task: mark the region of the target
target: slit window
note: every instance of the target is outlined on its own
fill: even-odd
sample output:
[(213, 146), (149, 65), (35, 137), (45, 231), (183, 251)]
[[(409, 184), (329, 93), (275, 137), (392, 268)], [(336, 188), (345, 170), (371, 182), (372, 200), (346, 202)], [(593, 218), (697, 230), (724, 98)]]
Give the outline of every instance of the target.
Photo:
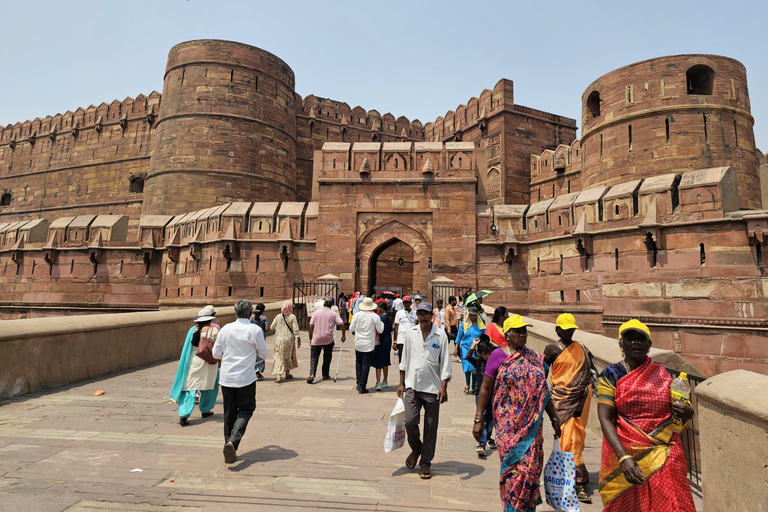
[(700, 265), (705, 265), (706, 260), (706, 256), (704, 243), (700, 243)]
[(737, 123), (735, 119), (734, 118), (733, 123), (734, 133), (736, 146), (737, 148), (740, 147), (739, 144), (738, 131), (737, 127)]
[(705, 143), (709, 143), (708, 133), (707, 120), (706, 114), (702, 114), (703, 120), (703, 126), (705, 139)]
[(669, 145), (670, 143), (670, 125), (669, 118), (665, 119), (665, 134), (666, 144)]
[(632, 152), (633, 146), (633, 141), (632, 126), (628, 124), (628, 148), (629, 152)]
[(614, 252), (615, 264), (615, 270), (619, 270), (619, 251), (617, 247)]

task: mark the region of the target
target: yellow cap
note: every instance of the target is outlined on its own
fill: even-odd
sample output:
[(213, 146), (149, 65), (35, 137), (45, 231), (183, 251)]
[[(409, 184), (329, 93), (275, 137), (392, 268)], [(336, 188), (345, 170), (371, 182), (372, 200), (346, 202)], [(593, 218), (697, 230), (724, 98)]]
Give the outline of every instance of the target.
[(567, 313), (563, 313), (557, 317), (556, 322), (557, 327), (559, 327), (564, 330), (574, 329), (578, 329), (578, 326), (576, 324), (574, 315)]
[(644, 335), (648, 340), (651, 340), (650, 331), (648, 327), (637, 319), (631, 319), (620, 326), (619, 331), (620, 338), (625, 332), (630, 331), (634, 331)]
[(687, 380), (688, 378), (687, 373), (685, 372), (680, 372), (679, 374), (679, 378), (682, 380)]
[(521, 315), (515, 314), (506, 319), (503, 325), (503, 329), (504, 333), (511, 329), (520, 328), (526, 326), (532, 326), (531, 324), (527, 324)]

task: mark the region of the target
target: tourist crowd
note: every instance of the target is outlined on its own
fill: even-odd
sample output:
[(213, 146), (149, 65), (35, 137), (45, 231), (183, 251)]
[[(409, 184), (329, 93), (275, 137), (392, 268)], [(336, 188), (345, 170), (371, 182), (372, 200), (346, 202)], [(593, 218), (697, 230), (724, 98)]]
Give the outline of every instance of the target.
[[(439, 408), (448, 398), (447, 387), (452, 375), (451, 355), (460, 361), (464, 375), (464, 393), (474, 395), (475, 413), (472, 430), (478, 456), (484, 459), (490, 450), (498, 451), (500, 462), (500, 494), (505, 511), (532, 511), (541, 501), (540, 482), (544, 466), (543, 419), (549, 418), (561, 451), (573, 453), (575, 465), (574, 493), (579, 501), (591, 503), (588, 472), (583, 457), (592, 394), (596, 393), (598, 417), (604, 435), (599, 490), (606, 511), (695, 511), (686, 474), (687, 468), (679, 433), (694, 414), (690, 403), (670, 399), (671, 376), (648, 357), (652, 336), (647, 326), (633, 319), (619, 327), (619, 346), (624, 357), (597, 375), (590, 350), (575, 338), (578, 328), (575, 317), (568, 312), (557, 316), (555, 331), (558, 339), (540, 353), (527, 347), (529, 323), (521, 316), (498, 306), (489, 319), (482, 304), (486, 290), (460, 297), (449, 296), (446, 305), (439, 299), (433, 308), (420, 293), (402, 296), (388, 292), (370, 298), (358, 293), (323, 299), (314, 304), (309, 324), (310, 358), (308, 384), (316, 382), (319, 363), (321, 379), (329, 379), (338, 331), (343, 345), (348, 329), (354, 336), (356, 387), (359, 394), (368, 394), (370, 368), (375, 368), (374, 392), (387, 389), (393, 352), (398, 357), (399, 383), (396, 392), (405, 405), (405, 429), (410, 452), (404, 464), (409, 468), (419, 467), (421, 479), (431, 479), (431, 466), (437, 443)], [(216, 310), (211, 305), (201, 310), (187, 334), (170, 397), (178, 406), (179, 424), (186, 425), (197, 402), (202, 416), (211, 416), (220, 385), (224, 404), (224, 458), (227, 463), (235, 462), (237, 450), (255, 408), (255, 382), (263, 377), (268, 351), (264, 332), (274, 331), (272, 373), (277, 384), (294, 377), (291, 372), (298, 367), (297, 351), (301, 346), (299, 327), (291, 302), (285, 302), (270, 324), (263, 305), (240, 299), (235, 306), (237, 320), (222, 327), (215, 323)], [(423, 408), (423, 433), (419, 427)]]

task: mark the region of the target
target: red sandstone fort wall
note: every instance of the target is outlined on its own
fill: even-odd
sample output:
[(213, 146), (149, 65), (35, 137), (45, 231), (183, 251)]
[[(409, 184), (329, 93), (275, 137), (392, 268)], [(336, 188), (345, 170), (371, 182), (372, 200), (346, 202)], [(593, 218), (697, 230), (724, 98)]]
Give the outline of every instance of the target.
[(10, 194), (10, 204), (0, 207), (0, 221), (46, 217), (50, 219), (68, 215), (77, 215), (91, 212), (130, 215), (134, 228), (138, 221), (143, 194), (131, 191), (131, 180), (137, 178), (143, 181), (148, 169), (154, 127), (153, 123), (160, 101), (159, 93), (153, 93), (148, 97), (142, 96), (86, 108), (11, 125), (0, 129), (0, 195)]
[(281, 60), (269, 53), (251, 46), (227, 41), (203, 40), (182, 43), (171, 48), (163, 86), (164, 101), (161, 106), (154, 149), (147, 180), (144, 214), (174, 214), (181, 211), (235, 201), (283, 199), (292, 200), (296, 198), (295, 162), (296, 158), (295, 78), (292, 70)]
[(613, 185), (621, 182), (665, 173), (732, 165), (738, 170), (740, 204), (741, 208), (759, 208), (761, 204), (757, 157), (753, 132), (754, 120), (751, 115), (744, 65), (735, 60), (713, 55), (679, 55), (648, 60), (630, 65), (611, 72), (599, 78), (586, 89), (582, 98), (582, 187), (588, 188), (600, 185)]

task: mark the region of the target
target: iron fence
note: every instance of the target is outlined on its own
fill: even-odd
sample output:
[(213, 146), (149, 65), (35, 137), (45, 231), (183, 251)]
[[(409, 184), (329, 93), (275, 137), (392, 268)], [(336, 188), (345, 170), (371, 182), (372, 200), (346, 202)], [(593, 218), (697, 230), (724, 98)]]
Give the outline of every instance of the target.
[(335, 302), (339, 293), (338, 283), (331, 281), (318, 281), (316, 282), (298, 282), (294, 283), (292, 301), (295, 315), (300, 329), (305, 330), (309, 328), (309, 322), (311, 315), (314, 311), (314, 304), (321, 299), (331, 298)]
[(442, 299), (444, 304), (447, 305), (449, 296), (454, 296), (458, 298), (471, 292), (472, 288), (468, 287), (456, 286), (450, 283), (438, 283), (432, 285), (432, 304), (436, 305), (438, 299)]
[[(696, 386), (705, 380), (704, 378), (689, 374), (688, 378), (691, 388), (691, 403), (695, 413), (693, 418), (686, 427), (680, 434), (688, 466), (688, 478), (692, 487), (700, 491), (702, 490), (701, 481), (701, 463), (698, 418), (698, 410), (695, 392)], [(666, 368), (670, 375), (675, 379), (681, 371), (669, 368)]]

